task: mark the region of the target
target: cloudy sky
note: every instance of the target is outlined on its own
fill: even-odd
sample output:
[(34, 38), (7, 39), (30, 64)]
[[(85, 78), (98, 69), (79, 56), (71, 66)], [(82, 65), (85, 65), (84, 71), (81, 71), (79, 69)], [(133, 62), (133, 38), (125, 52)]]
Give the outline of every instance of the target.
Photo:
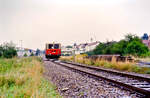
[(131, 33), (136, 34), (139, 36), (143, 35), (146, 31), (149, 35), (150, 29), (150, 0), (0, 0), (0, 43), (7, 41), (12, 41), (20, 46), (19, 40), (23, 40), (23, 47), (35, 49), (37, 48), (44, 49), (45, 43), (50, 42), (59, 42), (65, 45), (76, 43), (80, 43), (89, 42), (92, 36), (94, 40), (103, 41), (110, 40), (115, 40), (117, 41), (123, 38), (127, 33)]

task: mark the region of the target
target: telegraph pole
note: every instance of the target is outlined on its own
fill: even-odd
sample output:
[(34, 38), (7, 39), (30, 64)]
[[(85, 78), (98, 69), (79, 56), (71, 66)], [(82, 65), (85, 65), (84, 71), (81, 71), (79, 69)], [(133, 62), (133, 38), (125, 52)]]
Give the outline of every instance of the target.
[(20, 47), (22, 51), (22, 40), (20, 40)]
[(73, 52), (73, 60), (75, 63), (75, 53), (76, 43), (74, 43)]
[(18, 40), (20, 41), (20, 46), (21, 56), (23, 56), (23, 52), (22, 45), (22, 40)]

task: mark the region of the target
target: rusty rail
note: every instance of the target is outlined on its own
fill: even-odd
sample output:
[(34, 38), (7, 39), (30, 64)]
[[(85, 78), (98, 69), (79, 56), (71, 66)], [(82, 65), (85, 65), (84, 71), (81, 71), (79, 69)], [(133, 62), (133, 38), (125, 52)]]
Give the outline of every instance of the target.
[[(126, 89), (137, 92), (141, 94), (145, 95), (145, 97), (149, 98), (150, 96), (150, 91), (148, 90), (147, 90), (133, 86), (133, 85), (126, 84), (121, 82), (110, 79), (109, 79), (106, 77), (101, 76), (93, 73), (88, 72), (84, 70), (79, 69), (74, 67), (71, 67), (61, 63), (53, 61), (53, 63), (58, 64), (67, 68), (81, 72), (95, 77), (98, 78), (100, 78), (112, 83), (114, 83), (114, 84), (125, 88)], [(83, 65), (69, 62), (62, 62), (65, 63), (73, 65), (87, 68), (97, 70), (105, 71), (117, 74), (119, 74), (130, 77), (138, 79), (145, 81), (149, 81), (150, 83), (150, 78), (140, 77), (142, 76), (137, 76), (125, 73), (121, 73), (114, 71), (110, 71), (108, 70), (95, 67)]]

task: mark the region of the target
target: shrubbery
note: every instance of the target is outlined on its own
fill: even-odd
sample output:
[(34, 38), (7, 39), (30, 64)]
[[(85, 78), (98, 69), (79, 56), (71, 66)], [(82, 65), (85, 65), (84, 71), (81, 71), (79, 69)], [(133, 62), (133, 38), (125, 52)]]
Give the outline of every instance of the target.
[(7, 43), (0, 45), (0, 57), (7, 58), (11, 58), (15, 56), (17, 56), (17, 51), (14, 44), (11, 42), (9, 43)]
[(143, 44), (141, 39), (138, 36), (129, 34), (125, 36), (125, 39), (118, 41), (120, 42), (111, 41), (113, 42), (100, 43), (93, 52), (94, 55), (103, 54), (114, 54), (127, 55), (131, 55), (135, 56), (144, 57), (149, 56), (150, 54), (148, 47)]

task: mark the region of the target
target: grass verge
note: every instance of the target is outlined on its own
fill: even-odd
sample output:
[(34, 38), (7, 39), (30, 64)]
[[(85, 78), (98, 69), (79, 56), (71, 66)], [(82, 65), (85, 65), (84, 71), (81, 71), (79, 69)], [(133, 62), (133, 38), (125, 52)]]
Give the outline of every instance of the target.
[(44, 69), (42, 65), (42, 61), (40, 58), (34, 57), (30, 57), (28, 58), (23, 58), (17, 59), (19, 58), (7, 59), (0, 59), (0, 98), (29, 98), (33, 97), (36, 98), (61, 98), (61, 96), (55, 91), (56, 87), (48, 81), (44, 79), (42, 75), (44, 70)]
[[(138, 66), (133, 62), (132, 63), (130, 62), (116, 62), (115, 58), (113, 58), (111, 62), (109, 62), (105, 60), (96, 60), (94, 61), (90, 59), (85, 58), (86, 55), (76, 55), (75, 60), (75, 62), (84, 64), (96, 66), (100, 67), (109, 68), (121, 71), (133, 72), (143, 74), (150, 74), (150, 68), (146, 67), (142, 67)], [(73, 61), (73, 57), (69, 56), (71, 57), (61, 57), (60, 60), (67, 61)]]

